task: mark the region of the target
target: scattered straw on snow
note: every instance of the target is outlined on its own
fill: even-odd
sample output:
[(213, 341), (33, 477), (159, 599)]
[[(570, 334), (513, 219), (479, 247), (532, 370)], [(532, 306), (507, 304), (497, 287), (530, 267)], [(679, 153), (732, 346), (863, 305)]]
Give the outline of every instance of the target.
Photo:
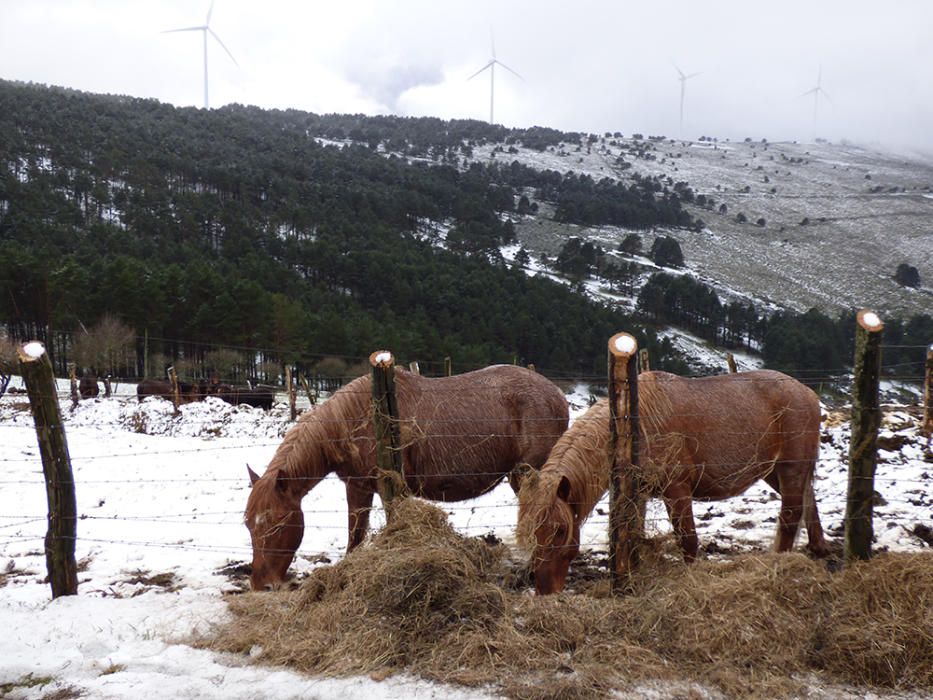
[(235, 619), (201, 644), (220, 650), (253, 654), (261, 663), (286, 665), (309, 673), (341, 676), (364, 673), (379, 677), (407, 671), (426, 678), (472, 686), (491, 685), (516, 698), (602, 697), (612, 689), (625, 689), (650, 680), (698, 682), (732, 696), (789, 696), (801, 693), (814, 677), (826, 682), (928, 690), (933, 688), (933, 555), (884, 555), (832, 575), (823, 563), (798, 554), (744, 556), (725, 562), (703, 562), (687, 567), (657, 547), (649, 549), (630, 596), (612, 599), (599, 584), (586, 594), (534, 598), (508, 584), (517, 578), (505, 548), (457, 535), (438, 508), (413, 498), (400, 503), (394, 523), (335, 565), (317, 569), (295, 593), (249, 594), (229, 599)]

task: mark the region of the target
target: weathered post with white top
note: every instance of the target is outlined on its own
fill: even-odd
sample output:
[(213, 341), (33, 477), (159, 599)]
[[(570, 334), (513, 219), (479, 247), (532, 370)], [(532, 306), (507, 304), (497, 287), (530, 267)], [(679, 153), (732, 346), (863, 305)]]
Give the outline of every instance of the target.
[(75, 556), (77, 520), (75, 486), (51, 362), (45, 347), (40, 341), (32, 341), (21, 346), (18, 351), (21, 372), (26, 388), (35, 424), (46, 487), (48, 506), (48, 528), (45, 540), (45, 550), (48, 574), (53, 597), (77, 594), (77, 570)]
[(844, 543), (846, 560), (860, 559), (865, 560), (870, 558), (873, 533), (872, 517), (873, 513), (874, 477), (877, 460), (877, 439), (881, 421), (881, 412), (879, 399), (882, 332), (884, 325), (881, 319), (875, 312), (864, 309), (858, 312), (856, 330), (848, 482)]
[(370, 354), (373, 423), (376, 445), (376, 461), (379, 475), (378, 482), (378, 490), (386, 512), (387, 521), (392, 515), (392, 501), (397, 497), (406, 495), (401, 448), (398, 407), (395, 393), (394, 358), (391, 352), (382, 350)]
[(639, 459), (638, 374), (637, 341), (629, 333), (618, 333), (609, 340), (608, 368), (610, 419), (610, 512), (609, 525), (610, 547), (609, 558), (612, 589), (613, 593), (622, 593), (627, 588), (631, 574), (638, 562), (640, 545), (644, 537), (644, 526), (641, 505), (642, 478)]

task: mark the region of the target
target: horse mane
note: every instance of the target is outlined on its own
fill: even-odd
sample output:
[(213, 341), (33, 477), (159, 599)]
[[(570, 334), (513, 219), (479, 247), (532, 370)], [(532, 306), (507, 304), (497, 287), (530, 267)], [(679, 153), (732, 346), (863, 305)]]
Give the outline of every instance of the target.
[(358, 450), (351, 439), (365, 427), (371, 408), (370, 376), (362, 376), (345, 385), (321, 405), (302, 415), (296, 425), (288, 431), (268, 465), (265, 473), (274, 472), (288, 480), (302, 481), (301, 494), (306, 493), (314, 484), (307, 481), (326, 477), (325, 465), (338, 463), (355, 457)]
[(608, 400), (601, 400), (575, 421), (554, 446), (545, 464), (539, 472), (532, 472), (524, 480), (519, 493), (519, 511), (517, 539), (525, 549), (533, 550), (536, 543), (535, 532), (540, 524), (554, 517), (560, 517), (561, 509), (555, 508), (562, 481), (566, 479), (569, 486), (566, 500), (576, 521), (581, 521), (587, 517), (608, 487), (609, 472), (608, 451), (608, 432), (609, 409)]
[[(590, 514), (609, 487), (611, 465), (609, 452), (610, 432), (609, 428), (610, 412), (608, 399), (602, 399), (576, 420), (555, 445), (541, 470), (526, 476), (519, 493), (519, 509), (517, 539), (521, 546), (533, 552), (536, 543), (535, 532), (539, 525), (551, 518), (566, 518), (561, 509), (555, 507), (563, 479), (569, 484), (566, 500), (575, 521), (581, 524)], [(663, 425), (671, 410), (669, 398), (657, 383), (675, 375), (658, 372), (647, 372), (639, 377), (639, 416), (641, 424), (640, 434), (643, 453), (648, 443), (666, 439), (663, 435)], [(573, 523), (567, 522), (568, 532)]]

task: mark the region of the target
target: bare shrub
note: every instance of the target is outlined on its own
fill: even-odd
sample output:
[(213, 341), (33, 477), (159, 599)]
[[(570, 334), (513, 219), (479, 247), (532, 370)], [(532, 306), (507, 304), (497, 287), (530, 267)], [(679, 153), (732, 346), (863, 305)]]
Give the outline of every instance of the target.
[[(134, 348), (136, 336), (134, 331), (114, 316), (105, 315), (86, 332), (75, 336), (72, 356), (79, 367), (93, 368), (100, 374), (118, 374), (118, 370), (125, 367)], [(132, 357), (135, 362), (134, 351)]]

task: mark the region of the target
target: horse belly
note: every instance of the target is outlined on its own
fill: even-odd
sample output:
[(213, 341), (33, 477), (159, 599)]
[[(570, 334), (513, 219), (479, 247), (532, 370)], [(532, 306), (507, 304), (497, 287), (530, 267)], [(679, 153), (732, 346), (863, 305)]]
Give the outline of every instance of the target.
[(698, 473), (693, 486), (693, 497), (698, 500), (714, 501), (729, 498), (743, 493), (757, 481), (767, 475), (772, 470), (773, 462), (762, 463), (758, 462), (733, 468), (712, 468), (696, 467)]
[(473, 439), (465, 446), (448, 440), (428, 439), (405, 451), (406, 481), (414, 494), (430, 500), (447, 501), (456, 501), (479, 497), (494, 488), (516, 463), (512, 452), (514, 447), (509, 440), (496, 439), (483, 441), (478, 445)]
[(408, 477), (406, 481), (413, 494), (422, 498), (435, 501), (460, 501), (478, 497), (489, 491), (502, 480), (502, 475), (495, 475), (491, 477), (484, 475), (466, 477), (462, 476), (442, 475), (423, 477)]

